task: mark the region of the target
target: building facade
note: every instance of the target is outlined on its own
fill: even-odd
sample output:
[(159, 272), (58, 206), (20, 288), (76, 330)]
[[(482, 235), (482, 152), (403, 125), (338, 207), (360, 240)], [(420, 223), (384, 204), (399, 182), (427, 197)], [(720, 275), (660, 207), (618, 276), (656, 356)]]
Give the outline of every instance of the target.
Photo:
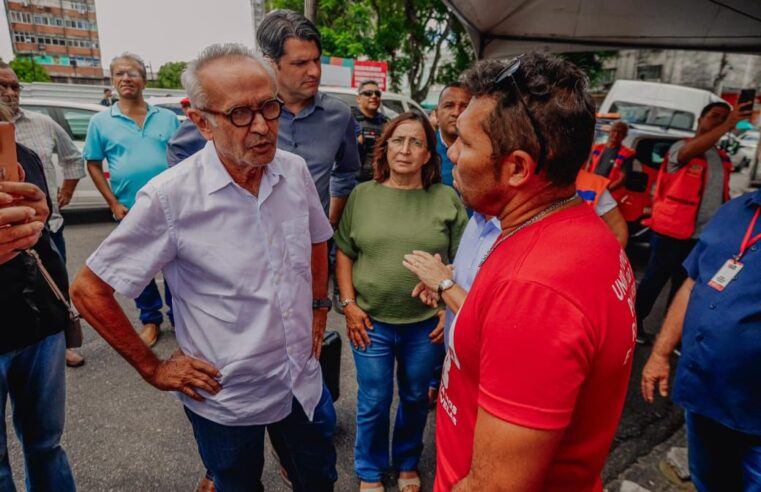
[(709, 90), (719, 95), (735, 93), (744, 88), (761, 89), (761, 56), (756, 55), (677, 50), (620, 50), (616, 56), (605, 61), (606, 76), (604, 82), (611, 83), (617, 79), (642, 80), (682, 85)]
[(29, 58), (44, 68), (54, 82), (64, 82), (88, 84), (102, 84), (104, 75), (101, 63), (101, 57), (94, 0), (4, 0), (14, 54), (16, 58)]

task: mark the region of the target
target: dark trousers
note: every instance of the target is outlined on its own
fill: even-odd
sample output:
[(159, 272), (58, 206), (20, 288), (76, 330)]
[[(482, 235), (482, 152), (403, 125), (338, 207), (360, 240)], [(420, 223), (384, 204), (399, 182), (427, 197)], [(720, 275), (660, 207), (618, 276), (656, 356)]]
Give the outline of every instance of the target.
[(730, 429), (715, 421), (692, 412), (686, 412), (686, 424), (688, 440), (689, 467), (692, 481), (698, 492), (761, 492), (761, 435), (750, 435)]
[(336, 424), (336, 416), (329, 391), (323, 386), (322, 396), (314, 412), (313, 421), (309, 420), (298, 401), (294, 397), (291, 415), (280, 421), (269, 425), (229, 426), (218, 424), (185, 409), (191, 423), (200, 454), (208, 475), (212, 476), (217, 492), (238, 492), (265, 491), (261, 479), (264, 462), (264, 441), (265, 429), (269, 434), (271, 439), (280, 452), (280, 459), (296, 492), (332, 492), (337, 479), (336, 464), (336, 452), (332, 441)]
[(635, 308), (637, 317), (638, 332), (642, 334), (642, 327), (644, 320), (650, 313), (661, 291), (667, 282), (671, 279), (671, 288), (668, 300), (668, 305), (688, 275), (682, 265), (696, 243), (695, 239), (679, 240), (653, 232), (651, 240), (651, 246), (649, 260), (646, 270), (637, 288)]
[(170, 290), (168, 284), (165, 279), (164, 286), (164, 293), (165, 297), (163, 303), (156, 281), (152, 280), (135, 300), (136, 307), (139, 309), (140, 313), (139, 317), (143, 325), (151, 323), (161, 324), (163, 317), (161, 310), (165, 301), (168, 310), (167, 315), (171, 324), (174, 325), (174, 321), (172, 309), (172, 299)]
[(56, 233), (51, 232), (50, 236), (65, 265), (66, 262), (66, 249), (64, 237), (63, 233), (64, 229), (63, 224), (60, 229)]

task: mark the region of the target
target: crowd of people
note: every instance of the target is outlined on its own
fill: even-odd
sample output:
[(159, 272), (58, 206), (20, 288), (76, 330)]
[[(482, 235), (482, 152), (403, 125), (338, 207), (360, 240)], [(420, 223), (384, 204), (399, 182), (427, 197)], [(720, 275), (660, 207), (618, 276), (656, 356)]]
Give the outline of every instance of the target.
[[(91, 120), (83, 154), (50, 118), (19, 109), (19, 81), (10, 66), (0, 64), (0, 119), (14, 123), (22, 182), (0, 181), (0, 306), (14, 331), (2, 340), (0, 391), (14, 402), (13, 421), (23, 447), (28, 490), (75, 490), (74, 478), (59, 439), (63, 432), (65, 365), (80, 366), (67, 298), (58, 298), (47, 279), (69, 293), (61, 213), (87, 169), (119, 225), (88, 259), (70, 288), (71, 301), (84, 319), (154, 388), (179, 394), (206, 471), (198, 491), (261, 491), (266, 434), (276, 454), (282, 478), (296, 491), (331, 491), (336, 481), (335, 409), (319, 363), (330, 308), (341, 309), (358, 379), (354, 465), (359, 491), (383, 492), (385, 477), (394, 470), (400, 492), (422, 491), (418, 468), (431, 404), (436, 407), (436, 491), (543, 490), (602, 491), (601, 473), (625, 403), (636, 343), (653, 343), (641, 324), (669, 278), (675, 295), (641, 378), (644, 399), (667, 394), (671, 355), (682, 342), (674, 400), (686, 409), (691, 471), (698, 491), (757, 490), (761, 487), (761, 384), (756, 365), (761, 356), (760, 191), (728, 201), (728, 159), (715, 145), (722, 134), (749, 115), (749, 108), (713, 102), (701, 114), (696, 137), (674, 143), (658, 176), (651, 220), (653, 233), (649, 265), (638, 286), (627, 257), (628, 223), (618, 206), (637, 154), (623, 144), (629, 127), (623, 122), (613, 123), (606, 143), (594, 146), (595, 112), (583, 72), (569, 62), (538, 54), (478, 62), (441, 91), (433, 119), (412, 111), (390, 118), (382, 112), (382, 91), (374, 80), (358, 83), (356, 109), (320, 91), (321, 36), (315, 25), (298, 13), (281, 9), (267, 14), (256, 33), (260, 54), (238, 44), (215, 44), (203, 50), (181, 75), (189, 103), (186, 122), (144, 101), (145, 66), (139, 56), (126, 52), (111, 61), (111, 76), (119, 99), (104, 93), (105, 110)], [(161, 333), (164, 303), (179, 349), (164, 361), (151, 350)], [(14, 490), (4, 432), (0, 437), (0, 490)], [(114, 294), (134, 298), (143, 327), (136, 332)], [(64, 170), (64, 183), (56, 182), (52, 154)], [(391, 412), (396, 384), (399, 399), (392, 431)], [(163, 273), (164, 299), (154, 278)]]

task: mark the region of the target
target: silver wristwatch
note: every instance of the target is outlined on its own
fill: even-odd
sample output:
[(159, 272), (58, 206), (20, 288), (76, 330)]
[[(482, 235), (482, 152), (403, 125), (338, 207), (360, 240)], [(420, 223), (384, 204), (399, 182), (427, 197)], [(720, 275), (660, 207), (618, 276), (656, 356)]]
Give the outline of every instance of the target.
[(455, 282), (451, 279), (448, 279), (448, 278), (441, 281), (438, 286), (438, 292), (439, 296), (441, 296), (443, 292), (449, 289), (455, 285)]
[(347, 298), (348, 299), (343, 299), (338, 301), (338, 304), (343, 308), (344, 308), (348, 305), (357, 302), (353, 299)]

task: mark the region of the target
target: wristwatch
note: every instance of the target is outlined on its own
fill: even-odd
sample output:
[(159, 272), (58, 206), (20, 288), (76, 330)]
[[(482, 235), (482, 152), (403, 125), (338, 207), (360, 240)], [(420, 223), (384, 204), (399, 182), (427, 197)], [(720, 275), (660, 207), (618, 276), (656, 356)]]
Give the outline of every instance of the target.
[(355, 303), (356, 303), (355, 299), (348, 298), (346, 299), (339, 300), (338, 304), (339, 304), (340, 307), (344, 308), (350, 304)]
[(327, 308), (328, 311), (330, 311), (332, 307), (332, 301), (328, 298), (323, 298), (319, 299), (314, 299), (313, 302), (312, 308), (315, 309), (323, 309)]
[(448, 278), (441, 281), (438, 286), (438, 293), (440, 297), (443, 293), (443, 292), (449, 289), (455, 285), (455, 282), (451, 279), (448, 279)]

